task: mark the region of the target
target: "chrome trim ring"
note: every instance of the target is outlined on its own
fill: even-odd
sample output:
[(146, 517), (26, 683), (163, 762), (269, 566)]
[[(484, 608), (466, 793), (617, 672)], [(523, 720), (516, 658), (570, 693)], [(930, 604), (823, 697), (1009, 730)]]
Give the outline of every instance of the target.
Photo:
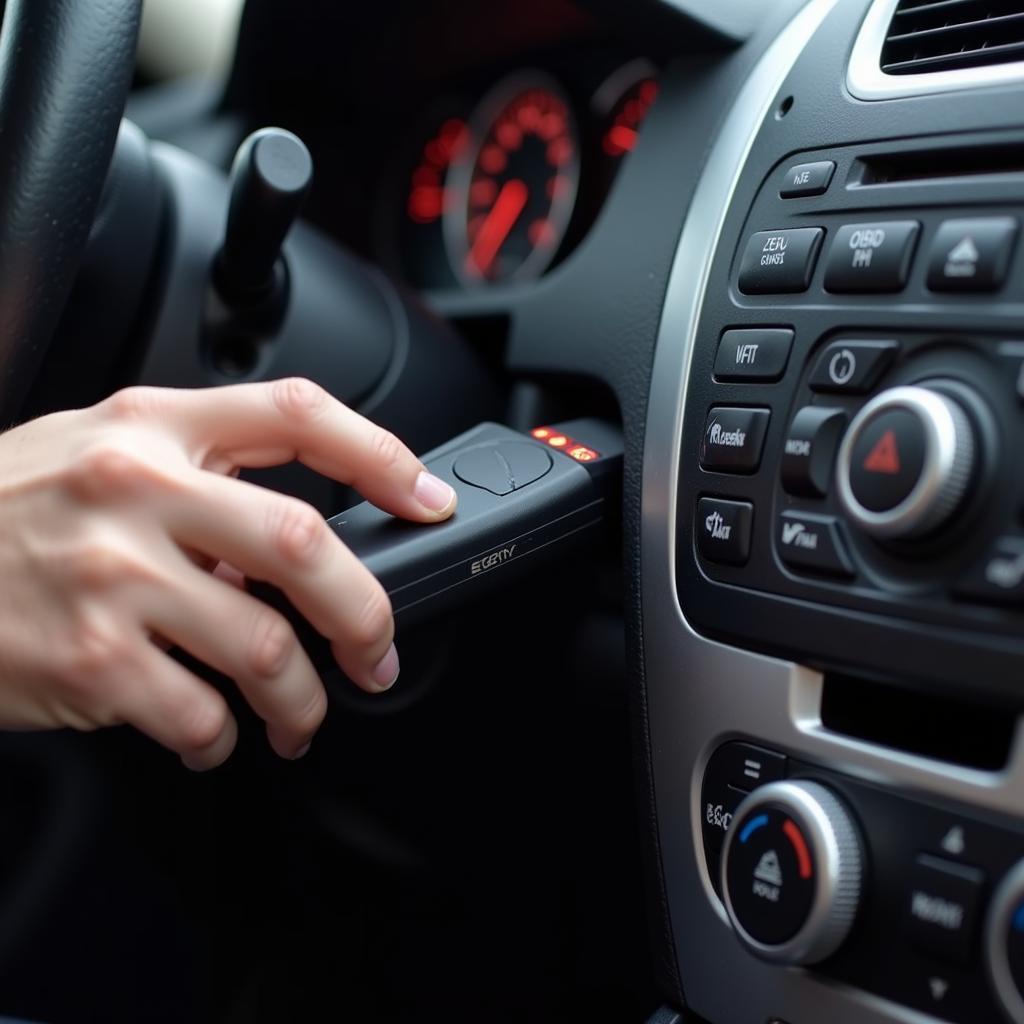
[(858, 99), (872, 101), (1013, 84), (1024, 80), (1024, 62), (1018, 62), (907, 75), (891, 75), (882, 71), (880, 62), (882, 49), (898, 0), (874, 0), (863, 22), (852, 51), (847, 70), (846, 82), (848, 91)]
[(721, 887), (727, 914), (741, 942), (753, 953), (768, 962), (792, 965), (813, 964), (826, 958), (838, 949), (848, 934), (855, 917), (861, 890), (861, 863), (860, 846), (849, 814), (828, 789), (818, 783), (782, 781), (760, 787), (744, 799), (735, 812), (733, 820), (737, 823), (756, 807), (780, 804), (797, 822), (810, 847), (816, 875), (811, 909), (807, 919), (794, 936), (782, 944), (770, 945), (757, 940), (743, 927), (734, 909), (727, 881), (727, 867), (737, 828), (728, 829), (721, 859)]
[(1005, 878), (996, 891), (988, 916), (985, 942), (989, 974), (996, 993), (1009, 1019), (1016, 1024), (1024, 1024), (1024, 999), (1011, 974), (1005, 938), (1014, 911), (1024, 897), (1024, 861), (1020, 861)]
[[(865, 532), (878, 537), (899, 537), (923, 533), (939, 524), (953, 513), (965, 493), (974, 459), (974, 443), (970, 426), (965, 415), (954, 401), (924, 387), (902, 386), (884, 391), (869, 401), (854, 418), (841, 443), (837, 459), (837, 479), (840, 502), (848, 517)], [(850, 480), (853, 449), (867, 425), (878, 413), (904, 409), (917, 417), (925, 432), (925, 456), (919, 479), (910, 494), (894, 508), (883, 511), (872, 511), (861, 504), (854, 494)]]

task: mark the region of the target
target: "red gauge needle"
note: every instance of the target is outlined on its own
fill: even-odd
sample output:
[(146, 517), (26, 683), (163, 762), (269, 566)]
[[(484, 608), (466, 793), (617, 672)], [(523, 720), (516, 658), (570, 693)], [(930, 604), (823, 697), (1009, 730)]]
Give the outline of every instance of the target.
[(525, 183), (518, 179), (510, 179), (504, 183), (490, 211), (479, 229), (470, 253), (471, 261), (481, 274), (488, 273), (500, 249), (523, 210), (529, 197), (529, 190)]

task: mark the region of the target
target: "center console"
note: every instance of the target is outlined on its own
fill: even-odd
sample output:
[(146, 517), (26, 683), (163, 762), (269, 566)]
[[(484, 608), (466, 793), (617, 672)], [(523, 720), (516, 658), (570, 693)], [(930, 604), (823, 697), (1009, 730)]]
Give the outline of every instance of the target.
[[(644, 467), (642, 558), (646, 687), (664, 890), (683, 992), (691, 1010), (715, 1024), (1024, 1021), (1024, 763), (1017, 716), (1024, 705), (1024, 130), (1019, 127), (1024, 67), (908, 72), (923, 50), (903, 45), (911, 21), (949, 4), (811, 0), (768, 49), (723, 123), (680, 237), (654, 363)], [(928, 39), (950, 27), (913, 22)]]

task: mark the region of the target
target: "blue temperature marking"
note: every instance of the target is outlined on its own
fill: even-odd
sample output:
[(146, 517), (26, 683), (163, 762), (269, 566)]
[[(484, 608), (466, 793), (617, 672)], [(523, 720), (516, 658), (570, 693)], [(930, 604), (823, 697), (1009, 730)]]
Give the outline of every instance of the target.
[(1014, 915), (1012, 922), (1013, 929), (1018, 932), (1024, 932), (1024, 904), (1021, 904), (1017, 909)]
[(750, 820), (740, 833), (740, 841), (745, 844), (752, 833), (768, 824), (768, 818), (767, 814), (762, 814)]

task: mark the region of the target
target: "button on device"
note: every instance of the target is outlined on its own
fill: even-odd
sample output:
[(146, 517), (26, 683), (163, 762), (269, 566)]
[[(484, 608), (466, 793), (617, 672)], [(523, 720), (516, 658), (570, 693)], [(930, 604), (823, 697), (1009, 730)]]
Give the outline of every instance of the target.
[(881, 340), (860, 341), (843, 339), (828, 344), (820, 355), (809, 380), (810, 387), (816, 391), (850, 394), (862, 394), (872, 389), (893, 359), (899, 347), (897, 341)]
[(714, 498), (701, 498), (698, 504), (695, 527), (697, 546), (701, 555), (710, 561), (726, 564), (742, 565), (749, 559), (753, 514), (753, 504)]
[(783, 486), (790, 494), (819, 497), (827, 493), (838, 444), (847, 420), (846, 413), (841, 409), (813, 406), (808, 406), (799, 410), (792, 422), (784, 442), (781, 475)]
[(902, 503), (916, 487), (924, 467), (926, 445), (925, 426), (917, 415), (906, 409), (890, 409), (877, 415), (859, 435), (853, 446), (849, 477), (851, 489), (859, 504), (872, 512), (889, 511)]
[(777, 548), (781, 557), (786, 564), (799, 570), (844, 576), (853, 576), (853, 569), (840, 535), (838, 525), (834, 517), (789, 511), (782, 514), (778, 520), (776, 536)]
[(948, 220), (942, 223), (932, 243), (927, 282), (928, 288), (934, 291), (995, 291), (1005, 282), (1018, 230), (1017, 221), (1009, 216)]
[(824, 235), (822, 228), (798, 228), (754, 233), (748, 241), (741, 263), (739, 282), (739, 290), (746, 294), (792, 293), (807, 291)]
[(896, 291), (905, 286), (920, 225), (914, 221), (889, 221), (846, 225), (839, 229), (832, 244), (826, 268), (824, 286), (827, 291), (838, 293)]
[(720, 341), (714, 367), (714, 375), (719, 381), (730, 382), (737, 381), (766, 382), (779, 380), (785, 371), (794, 337), (792, 329), (772, 328), (756, 328), (752, 329), (734, 329), (725, 331)]
[(985, 876), (982, 870), (922, 853), (916, 860), (910, 877), (910, 891), (906, 908), (906, 927), (912, 944), (921, 951), (953, 962), (966, 963), (971, 959), (980, 916)]
[(700, 464), (703, 469), (733, 472), (752, 472), (756, 470), (760, 462), (770, 416), (769, 409), (749, 408), (713, 407), (709, 413), (703, 435), (700, 452)]
[(782, 198), (794, 198), (818, 195), (824, 193), (828, 188), (836, 166), (831, 160), (793, 165), (785, 172), (784, 181), (779, 193)]
[(959, 595), (985, 603), (1000, 604), (1019, 604), (1024, 602), (1024, 535), (1003, 535), (996, 540), (983, 559), (955, 588)]
[(551, 455), (539, 446), (526, 442), (507, 442), (472, 449), (459, 457), (454, 463), (453, 470), (456, 476), (465, 483), (484, 489), (498, 496), (503, 496), (534, 482), (548, 473), (552, 465)]

